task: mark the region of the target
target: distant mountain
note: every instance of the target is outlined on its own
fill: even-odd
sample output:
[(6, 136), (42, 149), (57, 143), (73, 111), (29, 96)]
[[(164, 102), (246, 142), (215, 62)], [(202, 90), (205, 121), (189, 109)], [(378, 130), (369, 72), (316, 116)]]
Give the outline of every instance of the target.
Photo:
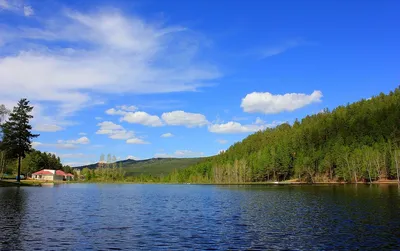
[[(167, 175), (175, 169), (179, 170), (190, 166), (198, 163), (205, 158), (150, 158), (152, 159), (138, 160), (134, 160), (130, 159), (118, 161), (116, 162), (118, 166), (122, 166), (127, 176), (137, 176), (143, 174), (149, 175), (150, 174), (154, 176)], [(76, 167), (74, 167), (81, 170), (84, 168), (94, 169), (98, 167), (98, 162), (93, 164)]]

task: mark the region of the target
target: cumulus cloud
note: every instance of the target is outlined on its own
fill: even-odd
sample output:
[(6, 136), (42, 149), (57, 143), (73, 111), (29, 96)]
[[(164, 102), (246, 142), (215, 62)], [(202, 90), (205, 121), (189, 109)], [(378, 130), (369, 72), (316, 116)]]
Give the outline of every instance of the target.
[(163, 113), (162, 115), (162, 119), (164, 120), (167, 125), (179, 126), (194, 127), (198, 126), (200, 127), (209, 124), (208, 120), (206, 118), (203, 114), (196, 113), (192, 113), (181, 111), (173, 111), (171, 112)]
[(89, 144), (90, 142), (90, 140), (85, 136), (83, 137), (81, 137), (75, 140), (58, 140), (57, 143), (60, 144)]
[(301, 93), (289, 93), (282, 95), (274, 95), (268, 92), (263, 93), (259, 92), (254, 92), (246, 95), (242, 100), (241, 106), (245, 112), (251, 113), (255, 113), (274, 114), (286, 111), (293, 111), (295, 110), (316, 102), (320, 102), (322, 97), (322, 91), (315, 91), (309, 95)]
[(144, 139), (136, 138), (131, 138), (127, 140), (126, 143), (129, 144), (150, 144), (150, 143), (143, 140)]
[(127, 114), (128, 112), (132, 112), (137, 111), (138, 108), (136, 106), (132, 106), (122, 105), (123, 106), (119, 106), (115, 107), (118, 109), (112, 108), (111, 108), (105, 111), (106, 114), (111, 115), (118, 115), (123, 116)]
[(131, 105), (132, 106), (124, 105), (120, 105), (122, 106), (117, 106), (117, 108), (122, 110), (124, 111), (133, 112), (138, 110), (139, 109), (135, 106)]
[(34, 131), (45, 132), (55, 132), (63, 130), (64, 129), (60, 126), (53, 124), (36, 124), (33, 128)]
[[(116, 9), (101, 9), (103, 11), (84, 13), (71, 10), (58, 13), (50, 17), (41, 17), (42, 22), (33, 26), (5, 26), (0, 37), (3, 45), (11, 45), (10, 50), (0, 56), (0, 85), (2, 89), (0, 99), (8, 99), (16, 100), (22, 96), (26, 96), (36, 102), (52, 102), (55, 108), (66, 114), (71, 114), (87, 106), (101, 96), (117, 94), (164, 93), (188, 91), (194, 91), (201, 87), (206, 86), (221, 75), (216, 67), (201, 60), (197, 56), (202, 44), (200, 37), (194, 32), (179, 26), (167, 26), (160, 22), (154, 22), (135, 16), (126, 16)], [(1, 0), (2, 8), (12, 9), (11, 1)], [(25, 14), (33, 14), (33, 10), (25, 7)], [(133, 112), (133, 107), (126, 107), (125, 111)]]
[(99, 128), (100, 127), (96, 133), (97, 134), (109, 135), (108, 136), (109, 138), (119, 140), (126, 140), (126, 143), (131, 144), (149, 144), (149, 142), (147, 142), (139, 138), (135, 137), (135, 133), (133, 131), (129, 131), (120, 125), (114, 123), (109, 121), (105, 121), (98, 124)]
[(122, 115), (122, 116), (126, 114), (128, 112), (121, 110), (117, 110), (113, 108), (111, 108), (105, 111), (105, 113), (109, 115)]
[(129, 123), (141, 124), (142, 125), (155, 127), (162, 126), (163, 124), (161, 120), (158, 116), (154, 115), (151, 115), (145, 112), (139, 111), (137, 112), (127, 112), (121, 119), (121, 121), (125, 121)]
[(259, 131), (264, 130), (267, 128), (272, 128), (277, 126), (278, 125), (284, 123), (275, 121), (273, 123), (269, 124), (255, 124), (257, 123), (251, 124), (243, 125), (240, 123), (231, 121), (223, 124), (214, 124), (209, 126), (208, 130), (213, 133), (226, 134), (247, 133), (251, 133)]
[(204, 156), (204, 153), (202, 152), (196, 152), (189, 150), (178, 150), (173, 153), (174, 154), (162, 153), (157, 153), (153, 156), (156, 158), (185, 158), (196, 157), (200, 157)]
[(110, 121), (103, 121), (103, 122), (96, 124), (100, 127), (96, 133), (97, 134), (101, 134), (108, 135), (109, 138), (114, 139), (126, 140), (131, 138), (135, 136), (133, 131), (128, 131), (121, 126)]
[(175, 136), (171, 133), (165, 133), (163, 134), (159, 137), (166, 138), (173, 137)]

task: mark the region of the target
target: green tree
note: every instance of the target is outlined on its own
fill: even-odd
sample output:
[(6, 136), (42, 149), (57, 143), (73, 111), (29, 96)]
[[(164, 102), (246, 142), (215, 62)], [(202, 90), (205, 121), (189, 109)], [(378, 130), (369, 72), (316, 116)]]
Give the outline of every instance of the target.
[(31, 151), (31, 139), (40, 136), (37, 134), (31, 134), (32, 128), (28, 121), (34, 117), (28, 113), (32, 112), (33, 107), (29, 105), (29, 101), (26, 99), (21, 99), (13, 110), (10, 114), (8, 121), (1, 125), (3, 132), (3, 138), (2, 147), (10, 158), (17, 158), (18, 160), (17, 182), (20, 182), (21, 160), (23, 158)]

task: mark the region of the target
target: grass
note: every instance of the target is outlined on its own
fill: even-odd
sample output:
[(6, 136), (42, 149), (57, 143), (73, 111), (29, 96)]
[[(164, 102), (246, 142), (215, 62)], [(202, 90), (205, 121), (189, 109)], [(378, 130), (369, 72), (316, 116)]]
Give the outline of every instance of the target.
[(0, 180), (0, 187), (4, 187), (27, 186), (39, 186), (40, 184), (40, 182), (28, 180), (23, 180), (19, 183), (16, 182), (16, 180), (12, 180), (8, 179), (9, 180)]

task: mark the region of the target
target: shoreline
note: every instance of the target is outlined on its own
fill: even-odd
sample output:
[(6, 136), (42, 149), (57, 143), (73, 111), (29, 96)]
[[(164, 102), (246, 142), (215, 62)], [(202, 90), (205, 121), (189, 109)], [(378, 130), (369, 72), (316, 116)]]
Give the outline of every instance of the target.
[(70, 184), (122, 184), (161, 184), (168, 185), (166, 184), (175, 185), (359, 185), (389, 185), (400, 184), (397, 180), (387, 180), (368, 182), (334, 182), (336, 181), (328, 182), (313, 182), (315, 183), (296, 181), (283, 181), (277, 182), (272, 181), (264, 182), (246, 182), (238, 183), (234, 182), (220, 183), (195, 183), (187, 182), (183, 183), (157, 182), (141, 182), (119, 181), (85, 181), (81, 182), (77, 181), (67, 181), (69, 182), (61, 181), (47, 181), (25, 180), (21, 181), (21, 183), (18, 183), (14, 180), (0, 180), (0, 187), (15, 187), (26, 186), (37, 187)]

